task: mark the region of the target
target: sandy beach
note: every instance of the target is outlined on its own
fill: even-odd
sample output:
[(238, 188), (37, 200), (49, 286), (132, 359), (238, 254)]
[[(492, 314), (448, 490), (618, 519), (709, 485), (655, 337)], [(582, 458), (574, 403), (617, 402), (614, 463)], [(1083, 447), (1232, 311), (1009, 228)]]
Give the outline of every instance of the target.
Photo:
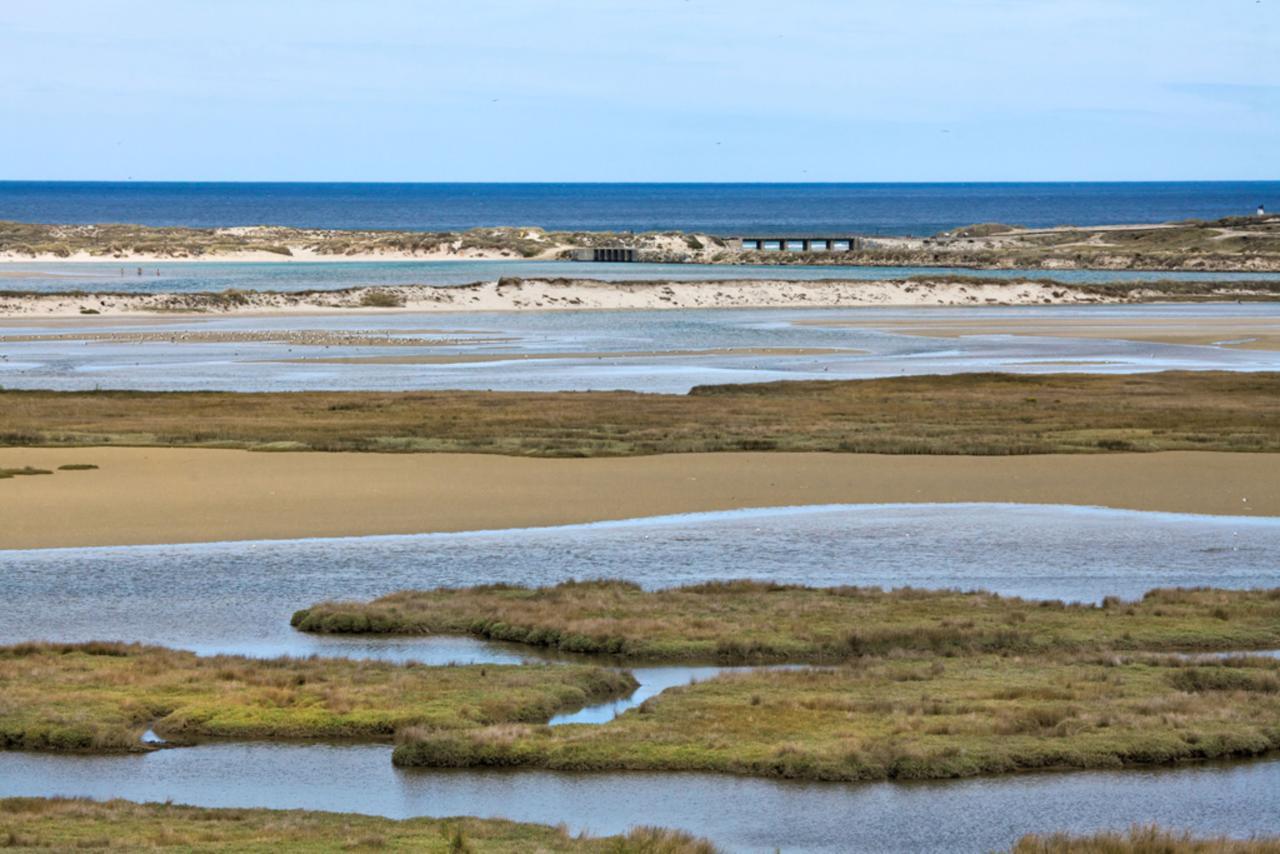
[(0, 467), (36, 466), (51, 469), (67, 463), (95, 463), (101, 469), (0, 480), (0, 548), (10, 549), (415, 533), (555, 525), (644, 516), (767, 506), (899, 502), (1004, 502), (1059, 503), (1174, 512), (1261, 516), (1280, 515), (1280, 454), (1196, 452), (995, 457), (766, 453), (732, 453), (589, 459), (544, 459), (460, 454), (258, 453), (234, 450), (130, 448), (2, 448)]

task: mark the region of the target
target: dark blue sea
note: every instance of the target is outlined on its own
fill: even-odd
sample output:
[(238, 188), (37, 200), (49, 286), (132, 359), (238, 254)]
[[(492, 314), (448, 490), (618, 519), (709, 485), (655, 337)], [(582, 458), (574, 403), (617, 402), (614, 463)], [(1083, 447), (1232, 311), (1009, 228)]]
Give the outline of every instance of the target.
[(1280, 182), (861, 184), (514, 184), (0, 182), (0, 220), (76, 224), (115, 222), (175, 226), (224, 226), (265, 224), (344, 229), (457, 230), (480, 226), (533, 225), (556, 230), (691, 230), (723, 235), (792, 233), (929, 234), (976, 222), (1000, 222), (1033, 227), (1153, 222), (1252, 214), (1260, 203), (1280, 210)]

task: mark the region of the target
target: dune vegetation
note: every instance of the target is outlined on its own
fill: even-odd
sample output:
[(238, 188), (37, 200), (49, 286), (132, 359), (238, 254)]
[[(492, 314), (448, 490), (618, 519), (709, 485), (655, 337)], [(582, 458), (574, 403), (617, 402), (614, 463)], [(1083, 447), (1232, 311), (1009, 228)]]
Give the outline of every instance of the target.
[(556, 713), (631, 693), (637, 684), (629, 674), (591, 666), (427, 666), (341, 659), (254, 659), (232, 656), (199, 657), (193, 653), (148, 646), (107, 643), (56, 644), (31, 643), (0, 648), (0, 749), (67, 751), (125, 751), (149, 749), (139, 740), (147, 728), (175, 744), (201, 738), (272, 739), (355, 739), (390, 740), (399, 729), (413, 725), (438, 730), (505, 723), (545, 721)]
[(677, 231), (623, 232), (548, 231), (534, 227), (490, 227), (448, 232), (308, 229), (266, 225), (219, 228), (159, 227), (128, 224), (64, 225), (0, 221), (0, 256), (16, 258), (89, 256), (94, 259), (127, 261), (135, 257), (174, 259), (231, 258), (248, 253), (289, 258), (396, 257), (469, 257), (569, 259), (580, 249), (602, 246), (634, 248), (642, 261), (676, 263), (840, 264), (845, 265), (1076, 268), (1151, 270), (1271, 270), (1280, 268), (1280, 217), (1233, 217), (1219, 220), (1121, 226), (1030, 229), (996, 223), (981, 223), (927, 237), (881, 236), (859, 240), (852, 251), (808, 251), (746, 250), (736, 241), (721, 236)]
[(721, 772), (801, 779), (850, 781), (947, 778), (1037, 769), (1108, 768), (1259, 755), (1280, 748), (1280, 661), (1262, 656), (1195, 661), (1173, 656), (1102, 654), (983, 655), (950, 657), (909, 653), (852, 660), (838, 667), (797, 670), (751, 670), (665, 691), (603, 725), (545, 726), (510, 724), (450, 731), (409, 728), (401, 732), (392, 760), (400, 766), (435, 767), (519, 766), (578, 771), (632, 770)]
[(976, 374), (698, 387), (685, 396), (625, 392), (503, 393), (485, 392), (300, 392), (292, 393), (0, 391), (0, 446), (193, 446), (285, 450), (492, 453), (527, 456), (582, 457), (752, 450), (989, 455), (1183, 450), (1280, 451), (1280, 373), (1166, 372), (1126, 376)]
[(0, 800), (0, 846), (10, 851), (101, 849), (141, 850), (145, 849), (272, 854), (281, 852), (410, 851), (431, 854), (522, 854), (529, 851), (585, 854), (712, 854), (716, 849), (709, 843), (679, 832), (647, 827), (635, 828), (624, 836), (598, 837), (571, 834), (564, 828), (491, 819), (461, 818), (395, 820), (354, 814), (294, 810), (222, 809), (117, 800), (102, 802), (79, 799), (12, 798)]
[(1032, 653), (1053, 650), (1098, 650), (1199, 651), (1280, 648), (1280, 590), (1158, 589), (1131, 603), (1110, 598), (1099, 605), (1026, 600), (989, 593), (845, 587), (815, 588), (750, 581), (716, 582), (649, 592), (623, 581), (592, 581), (537, 588), (501, 585), (399, 592), (365, 603), (346, 602), (322, 603), (296, 612), (291, 621), (295, 628), (315, 633), (463, 634), (546, 647), (565, 652), (609, 654), (629, 659), (735, 662), (802, 661), (821, 662), (897, 652), (926, 652), (952, 655), (976, 652)]

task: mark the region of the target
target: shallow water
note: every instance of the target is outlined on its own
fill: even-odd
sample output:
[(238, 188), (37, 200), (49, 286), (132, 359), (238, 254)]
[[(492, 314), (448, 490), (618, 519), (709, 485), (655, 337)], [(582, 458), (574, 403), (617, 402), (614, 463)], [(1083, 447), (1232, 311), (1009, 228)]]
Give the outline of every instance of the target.
[(702, 774), (577, 774), (538, 772), (398, 770), (391, 765), (386, 746), (326, 746), (217, 744), (133, 756), (95, 757), (0, 753), (0, 796), (60, 795), (175, 802), (209, 806), (293, 808), (357, 812), (395, 817), (471, 815), (556, 824), (600, 834), (620, 833), (639, 823), (673, 827), (707, 836), (731, 851), (982, 852), (1006, 847), (1023, 833), (1062, 830), (1082, 832), (1154, 822), (1207, 834), (1240, 836), (1280, 833), (1280, 761), (1148, 770), (1027, 775), (922, 784), (809, 784)]
[(1100, 284), (1135, 281), (1280, 281), (1280, 272), (1236, 273), (1029, 269), (979, 270), (957, 267), (860, 267), (825, 265), (768, 265), (607, 263), (509, 260), (448, 260), (438, 261), (240, 262), (17, 262), (0, 264), (0, 290), (40, 292), (99, 291), (130, 293), (181, 293), (219, 291), (229, 288), (268, 291), (334, 290), (371, 285), (460, 285), (511, 277), (534, 278), (586, 278), (610, 281), (664, 280), (687, 281), (756, 279), (881, 281), (947, 275), (1005, 279), (1048, 279), (1069, 284)]
[[(305, 329), (329, 332), (371, 331), (423, 339), (423, 346), (307, 346), (291, 343), (230, 341), (225, 343), (109, 343), (78, 340), (52, 340), (0, 343), (0, 384), (9, 388), (281, 391), (328, 390), (488, 389), (533, 391), (609, 389), (683, 393), (694, 385), (813, 379), (841, 379), (982, 371), (1124, 373), (1165, 370), (1280, 370), (1280, 352), (1114, 340), (995, 335), (936, 338), (873, 329), (807, 325), (811, 321), (854, 320), (891, 326), (941, 319), (980, 323), (984, 318), (1178, 320), (1193, 323), (1200, 318), (1280, 319), (1280, 303), (1247, 304), (1056, 307), (759, 310), (601, 311), (359, 315), (158, 320), (77, 327), (89, 330), (159, 333), (189, 330), (227, 334)], [(446, 364), (333, 363), (299, 359), (499, 355), (503, 360)], [(0, 335), (58, 335), (67, 329), (34, 326), (30, 320), (0, 320)], [(767, 350), (842, 350), (848, 352), (778, 355)], [(706, 355), (664, 356), (663, 351), (708, 350)], [(555, 359), (524, 359), (529, 354), (556, 354)], [(629, 357), (600, 355), (620, 352), (642, 354)], [(727, 355), (714, 350), (756, 351)], [(442, 338), (450, 344), (426, 346)]]
[[(1209, 585), (1233, 588), (1280, 586), (1280, 519), (1184, 515), (1048, 505), (922, 504), (783, 508), (721, 512), (538, 529), (357, 538), (17, 551), (0, 551), (0, 600), (27, 603), (0, 622), (0, 644), (36, 639), (71, 641), (100, 639), (148, 642), (196, 650), (257, 655), (340, 655), (394, 659), (430, 655), (434, 661), (481, 661), (474, 641), (452, 638), (421, 639), (318, 636), (294, 632), (287, 623), (292, 611), (329, 598), (368, 599), (401, 589), (503, 582), (543, 585), (576, 578), (619, 578), (655, 588), (720, 579), (753, 578), (817, 586), (847, 585), (982, 588), (1010, 595), (1096, 602), (1108, 594), (1134, 599), (1152, 587)], [(508, 647), (513, 662), (533, 653)]]

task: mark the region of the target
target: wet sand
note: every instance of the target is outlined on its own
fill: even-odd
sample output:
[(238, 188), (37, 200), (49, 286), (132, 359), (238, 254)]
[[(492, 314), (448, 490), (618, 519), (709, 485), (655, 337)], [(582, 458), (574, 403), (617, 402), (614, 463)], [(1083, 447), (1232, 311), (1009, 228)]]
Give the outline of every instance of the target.
[(122, 448), (55, 449), (2, 448), (0, 467), (32, 466), (52, 469), (67, 463), (97, 463), (99, 470), (0, 480), (0, 549), (418, 533), (554, 525), (645, 516), (754, 507), (840, 503), (951, 502), (974, 501), (1096, 505), (1129, 509), (1232, 515), (1280, 515), (1280, 454), (1191, 452), (1003, 457), (893, 456), (849, 454), (733, 453), (597, 459), (539, 459), (460, 454), (258, 453), (234, 450)]
[(691, 358), (726, 356), (796, 357), (809, 356), (844, 356), (866, 354), (865, 350), (845, 348), (714, 348), (701, 350), (598, 351), (532, 352), (511, 352), (480, 354), (361, 356), (304, 358), (276, 360), (280, 363), (304, 364), (454, 364), (510, 361), (579, 359), (612, 360), (666, 358), (678, 357)]
[(1184, 314), (1178, 318), (1103, 316), (1092, 318), (1063, 318), (1050, 321), (1024, 318), (954, 319), (943, 318), (916, 320), (904, 323), (873, 319), (834, 319), (800, 320), (797, 324), (842, 328), (875, 328), (906, 334), (933, 337), (954, 337), (980, 335), (1013, 335), (1072, 338), (1111, 339), (1198, 346), (1212, 345), (1242, 349), (1280, 350), (1280, 319), (1263, 317), (1226, 317)]

